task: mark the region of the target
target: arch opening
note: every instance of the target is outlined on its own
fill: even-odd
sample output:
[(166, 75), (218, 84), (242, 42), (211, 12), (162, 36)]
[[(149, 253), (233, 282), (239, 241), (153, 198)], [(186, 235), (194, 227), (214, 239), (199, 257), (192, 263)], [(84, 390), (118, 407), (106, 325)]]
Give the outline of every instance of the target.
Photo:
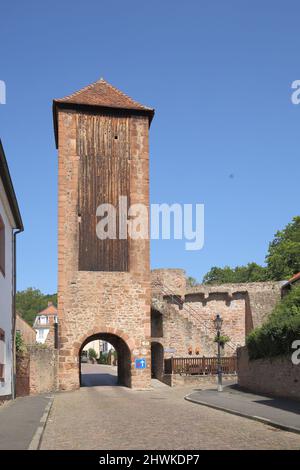
[(163, 345), (157, 342), (151, 342), (151, 376), (156, 379), (161, 380), (163, 379), (164, 371), (164, 350)]
[[(79, 378), (81, 387), (112, 385), (122, 385), (127, 387), (131, 387), (131, 355), (129, 347), (123, 339), (115, 334), (107, 333), (98, 333), (89, 337), (83, 342), (79, 351)], [(94, 353), (90, 354), (89, 349), (93, 349), (96, 353), (96, 358)], [(106, 349), (105, 354), (103, 354), (103, 348)]]

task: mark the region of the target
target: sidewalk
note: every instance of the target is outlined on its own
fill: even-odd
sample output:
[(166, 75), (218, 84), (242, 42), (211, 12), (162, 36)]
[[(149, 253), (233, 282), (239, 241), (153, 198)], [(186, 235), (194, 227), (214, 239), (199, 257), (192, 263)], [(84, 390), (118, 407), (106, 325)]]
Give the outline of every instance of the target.
[(300, 402), (288, 399), (267, 397), (262, 395), (256, 395), (252, 393), (244, 391), (236, 385), (224, 386), (223, 392), (218, 392), (214, 389), (196, 391), (186, 396), (185, 399), (192, 402), (241, 416), (260, 421), (278, 428), (294, 432), (300, 433)]
[(0, 407), (0, 450), (16, 450), (37, 449), (47, 416), (49, 412), (52, 401), (52, 394), (44, 394), (44, 395), (21, 397), (11, 402)]

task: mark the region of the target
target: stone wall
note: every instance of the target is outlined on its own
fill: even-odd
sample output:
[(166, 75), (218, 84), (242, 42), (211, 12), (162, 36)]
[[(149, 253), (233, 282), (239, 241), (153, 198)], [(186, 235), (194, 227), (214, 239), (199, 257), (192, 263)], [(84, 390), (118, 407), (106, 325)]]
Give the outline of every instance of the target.
[(36, 343), (36, 332), (18, 313), (16, 316), (16, 331), (21, 333), (22, 338), (25, 344), (28, 345), (32, 345)]
[(186, 275), (184, 269), (155, 269), (151, 271), (151, 276), (152, 292), (154, 296), (159, 295), (164, 288), (167, 291), (164, 293), (174, 293), (180, 296), (185, 294), (186, 290)]
[(57, 366), (58, 364), (57, 351), (50, 348), (41, 347), (40, 345), (27, 347), (27, 352), (17, 355), (16, 382), (16, 395), (19, 396), (34, 395), (42, 393), (55, 391), (58, 387), (57, 378)]
[(242, 283), (232, 284), (210, 285), (200, 285), (187, 289), (186, 298), (187, 300), (194, 293), (202, 293), (204, 297), (209, 299), (209, 296), (218, 295), (221, 301), (217, 304), (221, 307), (222, 299), (220, 298), (222, 295), (227, 295), (227, 299), (233, 299), (236, 295), (244, 299), (245, 305), (243, 310), (243, 314), (245, 321), (245, 330), (247, 335), (253, 328), (261, 325), (274, 307), (281, 297), (281, 282), (274, 282), (269, 282)]
[(198, 350), (201, 356), (204, 355), (208, 356), (216, 354), (216, 347), (215, 343), (206, 341), (203, 331), (185, 316), (185, 312), (172, 304), (167, 304), (162, 307), (160, 307), (155, 303), (156, 308), (161, 308), (161, 310), (163, 317), (163, 336), (154, 338), (152, 338), (152, 341), (158, 341), (167, 350), (170, 348), (176, 351), (173, 353), (165, 352), (164, 357), (167, 358), (173, 356), (184, 357), (189, 355), (189, 351), (191, 348), (194, 356)]
[(289, 357), (281, 357), (269, 359), (249, 360), (248, 356), (247, 347), (238, 348), (238, 385), (255, 393), (259, 393), (274, 396), (291, 398), (300, 400), (300, 365), (294, 365)]
[[(152, 272), (152, 307), (163, 314), (163, 336), (156, 339), (166, 348), (176, 348), (175, 356), (187, 356), (192, 349), (192, 355), (208, 356), (216, 355), (216, 344), (214, 340), (216, 334), (213, 321), (217, 313), (223, 318), (222, 334), (229, 336), (231, 341), (225, 346), (223, 354), (229, 356), (235, 354), (236, 348), (245, 344), (246, 335), (255, 327), (260, 326), (281, 297), (281, 282), (268, 282), (235, 284), (186, 286), (185, 271), (178, 269), (157, 269)], [(155, 319), (155, 315), (151, 316)]]
[[(79, 157), (76, 146), (77, 126), (77, 113), (72, 110), (59, 110), (58, 115), (59, 150), (58, 237), (58, 307), (60, 326), (59, 380), (61, 389), (68, 390), (79, 388), (79, 356), (82, 345), (90, 338), (96, 339), (98, 335), (105, 334), (114, 335), (125, 343), (129, 349), (129, 367), (131, 374), (126, 383), (134, 388), (149, 388), (151, 376), (150, 369), (151, 360), (150, 339), (150, 289), (149, 240), (130, 240), (129, 257), (130, 272), (122, 272), (78, 271), (79, 238), (78, 233), (78, 183)], [(148, 134), (149, 122), (147, 116), (130, 116), (130, 204), (142, 203), (148, 207), (149, 203), (148, 145)], [(147, 366), (146, 370), (137, 370), (134, 366), (135, 356), (146, 358)], [(127, 370), (127, 363), (123, 365), (123, 370)], [(119, 367), (122, 360), (119, 353)]]

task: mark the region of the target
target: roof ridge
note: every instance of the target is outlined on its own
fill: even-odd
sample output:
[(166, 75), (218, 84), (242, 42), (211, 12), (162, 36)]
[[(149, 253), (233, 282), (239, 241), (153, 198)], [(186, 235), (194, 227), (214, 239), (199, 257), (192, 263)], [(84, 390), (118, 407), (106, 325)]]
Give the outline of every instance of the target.
[(130, 101), (132, 105), (140, 109), (147, 111), (153, 111), (153, 109), (144, 105), (141, 103), (135, 100), (131, 97), (108, 82), (102, 77), (101, 78), (90, 84), (82, 88), (77, 91), (70, 94), (62, 98), (60, 98), (54, 99), (54, 102), (62, 102), (70, 100), (78, 96), (87, 91), (92, 89), (98, 84), (104, 84), (120, 96)]
[(54, 101), (66, 100), (74, 97), (81, 93), (86, 91), (94, 86), (98, 83), (102, 81), (104, 81), (102, 77), (94, 82), (80, 89), (75, 92), (71, 93), (71, 94), (66, 96), (62, 98), (54, 99)]
[(142, 107), (146, 110), (151, 110), (151, 108), (147, 107), (144, 105), (135, 100), (130, 96), (125, 93), (108, 82), (103, 78), (102, 78), (97, 82), (102, 82), (104, 83), (120, 95), (130, 100), (136, 105)]

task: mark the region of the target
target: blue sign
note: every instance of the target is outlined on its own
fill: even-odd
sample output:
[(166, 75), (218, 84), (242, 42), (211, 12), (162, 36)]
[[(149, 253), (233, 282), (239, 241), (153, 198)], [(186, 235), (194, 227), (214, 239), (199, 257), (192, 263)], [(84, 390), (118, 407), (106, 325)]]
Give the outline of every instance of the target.
[(146, 359), (142, 358), (137, 358), (139, 359), (135, 359), (135, 368), (138, 369), (145, 369), (146, 367)]

